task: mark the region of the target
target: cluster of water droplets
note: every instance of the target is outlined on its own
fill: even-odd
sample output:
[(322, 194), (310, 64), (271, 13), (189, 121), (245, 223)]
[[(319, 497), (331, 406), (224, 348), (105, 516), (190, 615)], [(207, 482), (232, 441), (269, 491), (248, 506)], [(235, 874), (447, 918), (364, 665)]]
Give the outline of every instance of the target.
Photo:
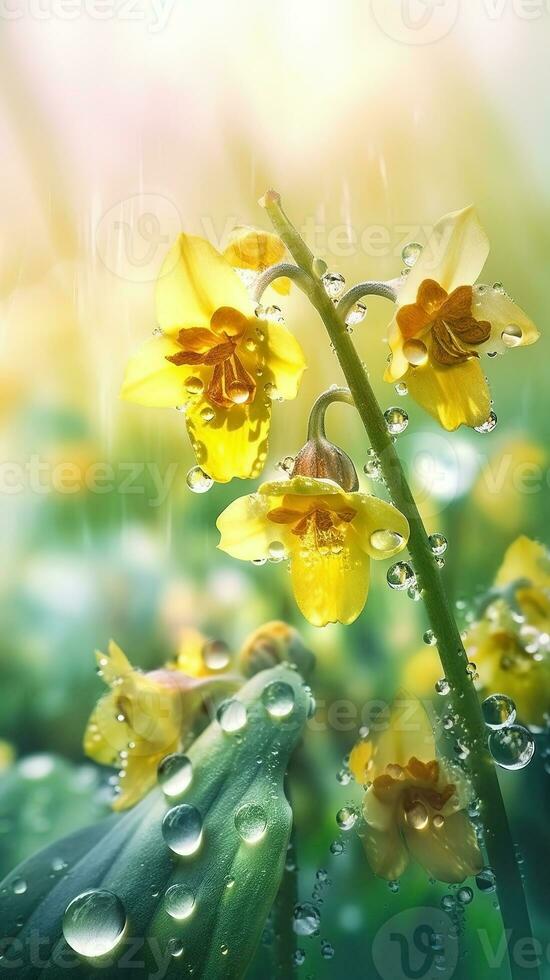
[(524, 768), (531, 762), (535, 752), (535, 741), (530, 731), (523, 726), (516, 723), (516, 708), (512, 699), (504, 694), (496, 693), (489, 696), (483, 701), (482, 708), (485, 723), (490, 732), (488, 740), (489, 749), (496, 764), (507, 770), (516, 770)]

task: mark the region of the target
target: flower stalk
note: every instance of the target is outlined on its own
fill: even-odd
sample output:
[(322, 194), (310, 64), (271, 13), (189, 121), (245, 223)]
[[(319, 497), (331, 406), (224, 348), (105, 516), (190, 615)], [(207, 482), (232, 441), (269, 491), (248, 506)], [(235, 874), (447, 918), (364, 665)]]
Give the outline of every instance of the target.
[(478, 697), (468, 670), (468, 660), (421, 517), (367, 374), (346, 328), (345, 317), (355, 302), (369, 293), (395, 299), (394, 284), (363, 283), (348, 292), (335, 307), (315, 269), (315, 258), (283, 211), (279, 195), (270, 190), (262, 200), (276, 232), (284, 242), (303, 275), (294, 278), (304, 290), (323, 321), (372, 447), (379, 459), (382, 472), (393, 503), (408, 518), (410, 529), (408, 547), (422, 593), (428, 619), (435, 636), (445, 678), (450, 686), (450, 698), (461, 723), (468, 752), (467, 765), (474, 793), (480, 802), (480, 810), (485, 830), (485, 843), (490, 863), (496, 876), (500, 907), (508, 941), (512, 980), (536, 980), (538, 969), (531, 965), (528, 969), (516, 962), (511, 954), (516, 942), (528, 940), (532, 932), (522, 880), (515, 856), (514, 845), (494, 763), (487, 746), (487, 735)]

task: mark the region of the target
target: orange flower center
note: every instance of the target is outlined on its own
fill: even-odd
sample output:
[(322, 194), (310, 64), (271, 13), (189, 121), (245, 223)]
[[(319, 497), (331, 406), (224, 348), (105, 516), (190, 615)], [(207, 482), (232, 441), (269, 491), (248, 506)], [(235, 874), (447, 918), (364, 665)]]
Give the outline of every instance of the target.
[(165, 359), (178, 366), (189, 365), (201, 365), (213, 368), (204, 392), (209, 401), (220, 408), (225, 408), (250, 403), (255, 399), (256, 383), (244, 366), (238, 352), (248, 325), (247, 317), (231, 307), (221, 307), (212, 316), (209, 328), (189, 328), (180, 330), (177, 337), (177, 342), (181, 350)]
[(373, 790), (382, 802), (395, 799), (395, 791), (403, 784), (400, 800), (405, 821), (412, 829), (421, 830), (427, 827), (431, 816), (436, 810), (436, 826), (441, 811), (449, 800), (453, 797), (456, 791), (455, 785), (451, 783), (437, 789), (441, 772), (439, 764), (436, 760), (424, 763), (412, 756), (406, 766), (388, 765), (385, 772), (373, 781)]
[(291, 498), (285, 497), (281, 506), (268, 512), (267, 517), (272, 523), (289, 525), (293, 534), (302, 539), (308, 546), (317, 550), (328, 548), (332, 549), (342, 547), (344, 542), (343, 528), (350, 523), (357, 513), (353, 508), (346, 506), (330, 508), (323, 502), (315, 501), (307, 511), (297, 509)]
[(431, 337), (431, 356), (441, 365), (449, 366), (464, 362), (470, 358), (480, 356), (471, 348), (488, 341), (492, 329), (489, 322), (476, 320), (472, 314), (472, 303), (473, 291), (471, 286), (460, 286), (449, 295), (435, 280), (427, 279), (422, 282), (418, 290), (416, 302), (402, 307), (397, 314), (397, 322), (405, 341), (404, 346), (405, 357), (409, 348), (411, 352), (411, 363), (421, 363), (417, 349), (419, 344), (423, 343), (419, 338), (429, 333)]

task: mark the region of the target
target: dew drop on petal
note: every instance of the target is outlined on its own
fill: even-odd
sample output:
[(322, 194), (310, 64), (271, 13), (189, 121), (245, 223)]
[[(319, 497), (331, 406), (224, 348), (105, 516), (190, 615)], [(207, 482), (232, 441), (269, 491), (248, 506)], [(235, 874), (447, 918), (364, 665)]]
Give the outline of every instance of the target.
[(280, 681), (274, 681), (265, 687), (262, 694), (262, 701), (267, 711), (271, 717), (278, 718), (283, 718), (288, 716), (293, 710), (295, 702), (295, 697), (293, 687), (287, 683)]
[(63, 917), (62, 930), (66, 942), (76, 953), (89, 958), (102, 956), (113, 951), (123, 935), (126, 925), (126, 912), (122, 901), (112, 892), (102, 889), (86, 891), (72, 900), (67, 907)]
[(421, 366), (426, 364), (428, 360), (428, 351), (424, 342), (417, 339), (406, 340), (403, 346), (403, 352), (406, 359), (411, 366)]
[(514, 723), (516, 718), (516, 707), (511, 698), (506, 695), (496, 693), (485, 698), (482, 704), (482, 710), (485, 723), (490, 729), (497, 730), (506, 727)]
[(236, 698), (225, 700), (220, 705), (217, 712), (217, 719), (220, 725), (225, 732), (230, 733), (236, 732), (244, 728), (247, 723), (247, 710), (244, 704)]
[(490, 751), (495, 762), (503, 768), (510, 770), (517, 770), (526, 767), (532, 760), (535, 750), (535, 742), (530, 732), (521, 725), (510, 725), (491, 732), (488, 742)]
[(256, 843), (264, 836), (267, 826), (267, 816), (263, 807), (257, 803), (245, 803), (236, 810), (234, 818), (235, 826), (240, 837), (248, 843)]
[(523, 333), (520, 327), (515, 324), (510, 324), (501, 332), (501, 338), (504, 345), (509, 348), (520, 346), (523, 338)]
[(201, 494), (210, 490), (214, 482), (210, 476), (199, 466), (195, 466), (189, 470), (186, 480), (188, 488), (194, 493)]
[(389, 529), (378, 529), (373, 532), (370, 537), (370, 543), (373, 549), (382, 553), (392, 552), (401, 547), (404, 541), (403, 537), (398, 533)]
[(164, 897), (164, 905), (169, 915), (173, 918), (179, 920), (187, 919), (192, 913), (195, 906), (195, 897), (192, 891), (184, 885), (176, 883), (168, 888)]
[(286, 559), (286, 549), (284, 544), (280, 541), (272, 541), (268, 547), (268, 556), (270, 561), (276, 563)]
[(413, 804), (405, 808), (405, 819), (409, 827), (415, 830), (423, 830), (428, 826), (429, 820), (429, 815), (426, 806), (420, 801), (415, 801)]
[(492, 432), (495, 428), (497, 424), (497, 417), (494, 411), (491, 411), (487, 419), (480, 425), (473, 428), (479, 433), (484, 434)]
[(171, 850), (180, 855), (189, 856), (197, 851), (201, 843), (203, 826), (201, 814), (195, 806), (188, 804), (180, 804), (167, 811), (162, 822), (162, 831), (165, 842)]
[(159, 784), (166, 796), (171, 798), (176, 797), (183, 793), (191, 783), (192, 777), (192, 764), (190, 759), (186, 756), (179, 753), (175, 753), (167, 756), (160, 762), (157, 772)]
[(201, 394), (204, 388), (204, 384), (201, 378), (197, 376), (191, 375), (186, 378), (184, 383), (187, 391), (190, 395), (197, 395)]

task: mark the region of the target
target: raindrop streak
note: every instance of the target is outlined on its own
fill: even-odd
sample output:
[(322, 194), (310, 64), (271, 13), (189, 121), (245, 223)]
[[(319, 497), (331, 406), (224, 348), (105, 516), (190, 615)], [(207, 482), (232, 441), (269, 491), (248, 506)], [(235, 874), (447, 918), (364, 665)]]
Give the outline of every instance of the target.
[(88, 957), (99, 957), (113, 951), (123, 935), (126, 925), (126, 913), (123, 903), (115, 894), (107, 890), (100, 889), (87, 891), (74, 898), (67, 907), (63, 918), (62, 929), (65, 940), (76, 953)]
[(199, 466), (195, 466), (189, 470), (186, 480), (188, 488), (195, 493), (201, 494), (210, 490), (214, 482), (210, 476)]
[(191, 914), (195, 906), (195, 897), (192, 891), (180, 884), (174, 884), (167, 889), (164, 898), (164, 903), (166, 910), (171, 917), (178, 920), (187, 919)]
[(411, 565), (405, 562), (397, 562), (387, 571), (387, 581), (390, 588), (400, 591), (408, 589), (415, 583), (415, 574)]
[(480, 425), (474, 427), (475, 431), (484, 434), (492, 432), (495, 428), (497, 424), (497, 417), (493, 410), (491, 411), (487, 419)]
[(495, 762), (504, 769), (515, 770), (525, 768), (531, 761), (535, 751), (535, 742), (530, 732), (525, 728), (519, 725), (511, 725), (492, 732), (488, 739), (489, 748)]
[(182, 804), (169, 809), (164, 817), (162, 824), (162, 831), (165, 842), (171, 850), (180, 855), (189, 856), (196, 852), (200, 845), (202, 838), (202, 818), (197, 808), (189, 804)]
[(238, 833), (241, 838), (248, 843), (256, 843), (264, 836), (267, 826), (267, 816), (265, 810), (260, 804), (254, 803), (246, 803), (239, 807), (235, 813), (234, 822)]
[(409, 421), (408, 414), (401, 408), (394, 406), (389, 408), (383, 413), (388, 431), (392, 435), (398, 435), (404, 432), (408, 425)]
[(223, 702), (219, 707), (217, 713), (217, 718), (218, 722), (224, 731), (228, 733), (232, 733), (243, 729), (247, 723), (247, 710), (244, 704), (237, 699), (231, 699)]
[(484, 720), (486, 725), (493, 730), (498, 730), (513, 724), (516, 718), (516, 708), (514, 702), (506, 695), (497, 693), (487, 697), (482, 704), (482, 709)]
[(283, 718), (288, 716), (293, 710), (295, 702), (294, 690), (288, 683), (276, 681), (267, 685), (264, 689), (262, 695), (262, 701), (269, 715), (274, 718)]
[(312, 936), (317, 932), (320, 926), (320, 917), (318, 909), (312, 903), (303, 903), (295, 906), (293, 917), (293, 930), (297, 935), (306, 936)]
[(158, 781), (164, 793), (168, 797), (176, 797), (183, 793), (191, 783), (192, 777), (192, 765), (191, 761), (187, 756), (180, 754), (172, 754), (165, 757), (160, 763), (157, 771)]
[(403, 262), (408, 268), (412, 268), (415, 264), (420, 256), (422, 251), (422, 245), (416, 242), (411, 242), (404, 246), (401, 256)]

